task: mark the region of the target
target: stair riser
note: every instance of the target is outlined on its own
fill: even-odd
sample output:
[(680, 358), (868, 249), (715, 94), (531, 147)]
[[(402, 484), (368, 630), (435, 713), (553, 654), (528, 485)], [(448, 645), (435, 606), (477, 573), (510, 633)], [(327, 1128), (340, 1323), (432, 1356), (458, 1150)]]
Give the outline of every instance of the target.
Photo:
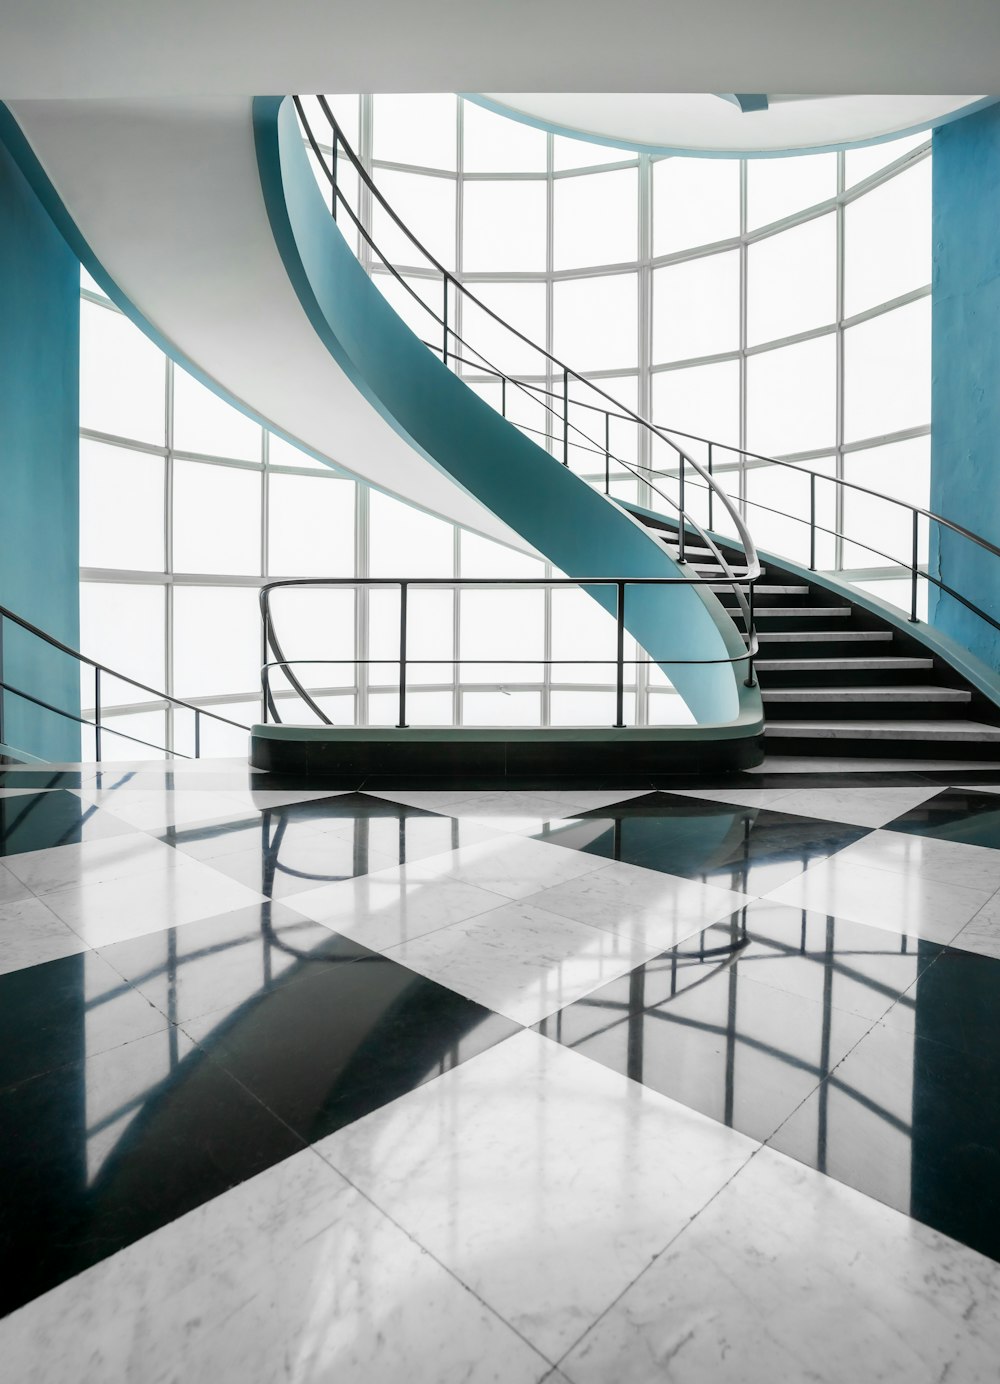
[(926, 721), (930, 716), (937, 720), (968, 720), (970, 712), (969, 703), (951, 703), (927, 702), (910, 704), (881, 701), (849, 702), (826, 702), (804, 701), (796, 702), (765, 703), (765, 727), (767, 718), (789, 721), (800, 720), (814, 722), (823, 719), (827, 714), (839, 721), (846, 720), (869, 721), (873, 718), (903, 722), (911, 720)]
[(895, 672), (884, 669), (832, 672), (828, 670), (778, 672), (758, 667), (758, 676), (762, 689), (806, 688), (838, 686), (846, 689), (891, 686), (904, 688), (928, 683), (928, 670), (919, 670)]
[(855, 739), (847, 735), (827, 739), (788, 737), (765, 734), (765, 747), (768, 756), (780, 756), (818, 758), (852, 758), (890, 760), (943, 760), (1000, 762), (1000, 746), (973, 742), (905, 741), (865, 738)]

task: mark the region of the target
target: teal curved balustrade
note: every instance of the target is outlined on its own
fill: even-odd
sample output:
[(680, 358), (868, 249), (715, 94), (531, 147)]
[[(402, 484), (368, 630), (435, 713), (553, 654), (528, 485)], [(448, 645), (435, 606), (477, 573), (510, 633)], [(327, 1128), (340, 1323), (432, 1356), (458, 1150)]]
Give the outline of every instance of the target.
[[(305, 312), (333, 358), (369, 402), (416, 451), (466, 489), (571, 578), (680, 578), (678, 585), (630, 588), (624, 616), (626, 628), (669, 678), (701, 726), (728, 724), (738, 719), (759, 730), (762, 714), (747, 643), (709, 587), (675, 559), (626, 509), (599, 492), (481, 399), (407, 327), (370, 279), (332, 217), (314, 176), (291, 98), (259, 97), (254, 101), (254, 132), (262, 191), (277, 246)], [(737, 576), (701, 527), (686, 518), (682, 501), (678, 508), (680, 545), (694, 532), (739, 591), (752, 651), (752, 621), (743, 588), (760, 573), (751, 541), (737, 515), (730, 513), (745, 542), (748, 569)], [(565, 438), (584, 436), (572, 419), (566, 371), (566, 406), (561, 422)], [(610, 588), (583, 588), (612, 614), (615, 598)], [(464, 339), (446, 328), (444, 357), (465, 348)], [(631, 424), (648, 429), (650, 425), (630, 414)], [(697, 463), (685, 457), (695, 473), (703, 474)], [(616, 456), (616, 465), (638, 473)]]

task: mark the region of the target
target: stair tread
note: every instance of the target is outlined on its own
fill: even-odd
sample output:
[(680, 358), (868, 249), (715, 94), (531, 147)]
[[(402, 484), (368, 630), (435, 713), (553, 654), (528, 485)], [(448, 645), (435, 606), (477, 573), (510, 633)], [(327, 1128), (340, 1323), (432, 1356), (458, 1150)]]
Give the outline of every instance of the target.
[[(809, 588), (805, 586), (756, 584), (754, 589), (755, 597), (765, 595), (808, 595)], [(711, 585), (710, 590), (719, 594), (732, 594), (732, 588), (730, 583), (720, 583)]]
[(966, 703), (971, 701), (971, 692), (963, 689), (940, 686), (909, 686), (903, 685), (874, 687), (840, 686), (829, 687), (761, 689), (764, 701), (778, 702), (805, 701), (840, 701), (847, 702), (870, 701), (921, 702), (957, 702)]
[(1000, 743), (1000, 726), (960, 720), (877, 720), (861, 721), (837, 720), (782, 721), (768, 720), (765, 724), (765, 737), (821, 738), (848, 737), (893, 740), (915, 740), (968, 741), (988, 743)]
[(824, 642), (891, 642), (893, 635), (891, 631), (870, 630), (792, 631), (777, 631), (759, 630), (758, 637), (761, 642), (782, 642), (786, 643), (803, 642), (819, 643)]
[(849, 618), (852, 614), (852, 606), (804, 606), (800, 607), (790, 606), (763, 606), (755, 608), (754, 614), (756, 619), (779, 617), (784, 618), (795, 617), (818, 618), (822, 617), (839, 618)]
[(758, 671), (787, 672), (806, 672), (905, 671), (928, 670), (933, 667), (934, 659), (908, 656), (870, 656), (872, 657), (759, 659), (754, 663)]

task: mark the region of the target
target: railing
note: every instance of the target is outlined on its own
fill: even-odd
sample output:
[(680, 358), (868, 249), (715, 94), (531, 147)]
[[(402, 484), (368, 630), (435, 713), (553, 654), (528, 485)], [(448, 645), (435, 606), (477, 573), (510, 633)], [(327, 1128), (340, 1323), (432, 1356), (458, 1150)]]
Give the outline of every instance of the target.
[[(351, 666), (393, 665), (398, 668), (398, 727), (406, 728), (407, 670), (411, 662), (424, 666), (445, 665), (457, 669), (459, 665), (498, 664), (553, 666), (557, 664), (611, 666), (615, 668), (615, 728), (625, 727), (625, 669), (627, 665), (696, 666), (745, 664), (745, 685), (754, 686), (753, 664), (758, 651), (757, 635), (751, 631), (743, 653), (716, 659), (682, 659), (647, 650), (643, 657), (625, 658), (627, 589), (631, 588), (719, 584), (718, 576), (691, 576), (668, 577), (520, 578), (341, 578), (285, 579), (264, 584), (260, 591), (263, 643), (261, 681), (262, 715), (265, 725), (269, 716), (278, 725), (281, 718), (271, 684), (272, 669), (278, 669), (322, 724), (333, 724), (295, 670), (309, 666)], [(615, 658), (570, 657), (558, 659), (516, 656), (482, 659), (463, 657), (458, 649), (452, 658), (428, 658), (410, 653), (409, 632), (409, 592), (414, 588), (467, 588), (609, 588), (615, 590)], [(394, 658), (351, 657), (339, 659), (288, 659), (274, 628), (270, 597), (275, 590), (327, 589), (397, 588), (400, 593), (398, 651)]]
[[(346, 140), (325, 96), (315, 98), (330, 132), (331, 156), (326, 158), (299, 97), (295, 102), (307, 141), (331, 193), (331, 210), (335, 219), (342, 208), (367, 247), (436, 328), (436, 338), (425, 342), (447, 365), (494, 380), (500, 387), (500, 412), (509, 418), (512, 389), (541, 408), (544, 428), (510, 418), (518, 428), (559, 451), (566, 466), (578, 455), (595, 456), (606, 496), (612, 495), (614, 473), (633, 477), (667, 504), (667, 519), (676, 524), (678, 552), (683, 562), (690, 528), (713, 553), (729, 577), (732, 571), (708, 533), (718, 533), (745, 551), (748, 579), (760, 570), (757, 553), (746, 524), (747, 511), (803, 526), (803, 553), (811, 570), (836, 570), (837, 563), (823, 569), (817, 558), (820, 537), (868, 552), (909, 581), (908, 618), (918, 621), (920, 581), (955, 601), (996, 631), (1000, 623), (978, 600), (929, 569), (930, 539), (947, 534), (971, 549), (998, 559), (1000, 546), (929, 509), (847, 479), (810, 470), (805, 463), (779, 459), (643, 419), (507, 323), (444, 266), (413, 235), (385, 199)], [(442, 312), (434, 311), (375, 243), (360, 213), (351, 207), (341, 185), (344, 158), (368, 196), (378, 205), (442, 284)], [(516, 341), (526, 345), (544, 362), (548, 383), (541, 385), (497, 367), (456, 329), (457, 307), (468, 302)], [(778, 467), (808, 479), (800, 513), (751, 497), (742, 482), (739, 495), (732, 496), (719, 478), (729, 469), (737, 470), (742, 479), (761, 467)], [(852, 496), (891, 506), (902, 516), (902, 550), (886, 552), (885, 537), (851, 533), (843, 516)], [(612, 447), (613, 425), (634, 427), (646, 458), (637, 465), (623, 459)], [(834, 521), (820, 519), (822, 483), (832, 487)], [(704, 527), (692, 512), (691, 487), (701, 493)], [(749, 631), (752, 627), (750, 605), (736, 583), (737, 598)], [(579, 416), (588, 413), (595, 415), (596, 437), (580, 426)], [(652, 453), (672, 448), (672, 464), (660, 465)], [(571, 389), (584, 390), (595, 398), (571, 398)], [(736, 459), (733, 468), (718, 465), (720, 456)], [(694, 446), (705, 451), (704, 466), (692, 454)], [(727, 520), (732, 532), (723, 535), (718, 519)], [(675, 494), (665, 493), (661, 481), (670, 482)]]
[[(249, 732), (249, 727), (214, 712), (153, 688), (74, 649), (7, 608), (0, 605), (0, 744), (5, 744), (5, 695), (9, 694), (40, 709), (94, 730), (96, 763), (102, 762), (102, 734), (107, 733), (149, 749), (175, 757), (188, 759), (201, 757), (201, 717)], [(82, 668), (89, 668), (93, 671), (94, 715), (93, 720), (59, 706), (7, 681), (5, 670), (5, 631), (8, 623), (76, 662)], [(194, 755), (188, 755), (119, 730), (102, 718), (102, 676), (112, 678), (149, 695), (158, 703), (192, 712), (194, 716)], [(18, 746), (22, 750), (29, 751), (29, 746)]]
[[(601, 452), (605, 460), (606, 492), (610, 497), (612, 463), (620, 474), (641, 482), (676, 514), (679, 562), (685, 563), (689, 529), (709, 551), (722, 570), (721, 580), (731, 586), (743, 617), (748, 644), (753, 638), (752, 596), (746, 593), (761, 572), (753, 540), (736, 506), (695, 458), (647, 419), (620, 404), (593, 381), (574, 370), (503, 319), (443, 265), (407, 227), (376, 186), (343, 133), (324, 95), (316, 98), (329, 129), (332, 152), (327, 159), (306, 112), (302, 97), (293, 98), (308, 144), (330, 191), (332, 217), (336, 220), (342, 208), (364, 243), (425, 315), (428, 331), (435, 326), (437, 344), (428, 343), (448, 367), (473, 364), (476, 373), (492, 375), (501, 385), (501, 414), (528, 434), (544, 432), (545, 439), (558, 450), (567, 468), (579, 449)], [(509, 396), (513, 390), (539, 404), (540, 393), (522, 380), (519, 373), (501, 369), (464, 336), (457, 322), (466, 311), (484, 315), (514, 343), (531, 350), (559, 382), (559, 391), (542, 391), (541, 405), (546, 425), (544, 430), (525, 427), (509, 415)], [(442, 311), (429, 306), (380, 247), (343, 190), (344, 159), (357, 177), (360, 185), (417, 253), (422, 267), (441, 280)], [(745, 556), (746, 570), (738, 575), (713, 540), (685, 507), (685, 487), (690, 473), (706, 485), (730, 518)], [(624, 419), (635, 431), (639, 451), (646, 455), (639, 465), (623, 459), (611, 446), (611, 419)], [(657, 488), (652, 457), (657, 450), (677, 459), (681, 490), (677, 499)], [(584, 431), (572, 415), (582, 404), (572, 391), (594, 396), (585, 407), (604, 415), (604, 432), (596, 439)]]

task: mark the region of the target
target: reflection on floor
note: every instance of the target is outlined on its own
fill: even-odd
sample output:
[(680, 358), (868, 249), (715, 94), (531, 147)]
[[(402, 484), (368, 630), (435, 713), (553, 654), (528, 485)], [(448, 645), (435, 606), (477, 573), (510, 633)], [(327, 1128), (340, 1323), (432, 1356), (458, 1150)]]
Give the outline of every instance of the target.
[(0, 770), (0, 1162), (3, 1184), (0, 1346), (16, 1380), (140, 1379), (551, 1380), (995, 1379), (1000, 1333), (1000, 786), (983, 776), (768, 773), (656, 792), (436, 789), (363, 794), (272, 781), (221, 761), (175, 768)]

